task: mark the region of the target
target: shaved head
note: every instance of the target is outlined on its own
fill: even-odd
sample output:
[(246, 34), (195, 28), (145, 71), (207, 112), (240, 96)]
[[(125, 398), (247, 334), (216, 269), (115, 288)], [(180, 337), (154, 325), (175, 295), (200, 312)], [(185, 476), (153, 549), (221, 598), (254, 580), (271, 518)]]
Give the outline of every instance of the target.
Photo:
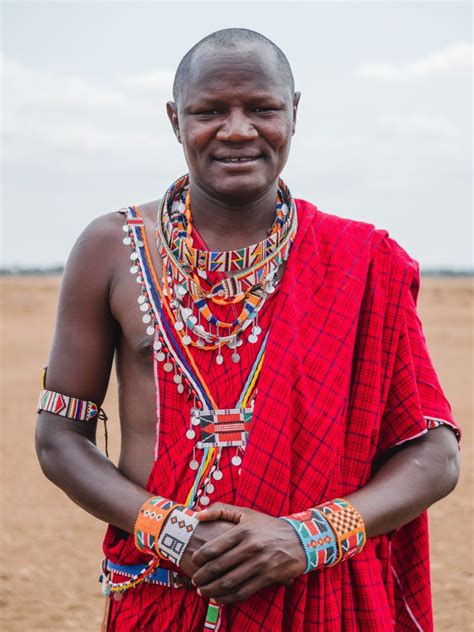
[(175, 76), (173, 87), (173, 98), (176, 103), (178, 102), (183, 88), (187, 82), (192, 69), (193, 60), (198, 52), (205, 47), (228, 50), (233, 48), (236, 49), (244, 45), (258, 44), (267, 46), (274, 51), (278, 68), (285, 83), (287, 83), (292, 95), (294, 92), (294, 77), (289, 63), (287, 58), (280, 48), (269, 39), (261, 34), (252, 30), (241, 28), (230, 28), (214, 32), (204, 38), (197, 43), (185, 54), (178, 67)]

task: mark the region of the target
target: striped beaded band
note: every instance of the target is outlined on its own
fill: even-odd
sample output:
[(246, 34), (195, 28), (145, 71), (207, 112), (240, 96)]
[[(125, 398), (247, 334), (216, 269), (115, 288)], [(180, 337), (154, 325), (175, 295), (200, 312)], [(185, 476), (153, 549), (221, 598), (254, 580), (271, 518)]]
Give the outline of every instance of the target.
[(159, 537), (158, 544), (159, 555), (164, 558), (168, 559), (176, 565), (179, 565), (182, 557), (199, 522), (197, 518), (195, 518), (196, 512), (178, 505), (172, 510), (167, 519)]
[(159, 555), (158, 541), (166, 520), (169, 515), (176, 506), (176, 503), (168, 499), (159, 496), (149, 497), (143, 505), (138, 514), (134, 529), (134, 533), (135, 545), (140, 551), (154, 555)]
[(293, 527), (304, 549), (307, 562), (306, 573), (318, 568), (332, 566), (353, 556), (362, 551), (366, 541), (365, 525), (357, 509), (344, 499), (336, 499), (311, 509), (281, 518)]
[(328, 521), (317, 509), (308, 509), (308, 510), (290, 515), (282, 518), (292, 526), (296, 533), (303, 547), (305, 553), (307, 564), (305, 573), (312, 571), (319, 567), (330, 566), (336, 563), (338, 559), (338, 545), (335, 534)]
[(105, 413), (93, 402), (72, 397), (45, 389), (41, 390), (38, 405), (38, 414), (42, 411), (50, 412), (57, 415), (74, 420), (83, 421), (94, 421), (99, 417), (105, 416)]
[(358, 510), (345, 499), (337, 499), (320, 505), (317, 508), (330, 524), (335, 533), (338, 545), (338, 558), (335, 563), (348, 559), (361, 552), (365, 544), (366, 540), (365, 524)]

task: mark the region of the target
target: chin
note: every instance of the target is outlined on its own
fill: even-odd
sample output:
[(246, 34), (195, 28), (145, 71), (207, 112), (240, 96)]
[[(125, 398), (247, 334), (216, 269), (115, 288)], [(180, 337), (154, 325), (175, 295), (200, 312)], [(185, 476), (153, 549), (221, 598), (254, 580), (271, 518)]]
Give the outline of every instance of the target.
[(257, 199), (265, 194), (273, 185), (278, 176), (272, 178), (257, 174), (236, 174), (232, 177), (218, 178), (210, 184), (213, 192), (216, 197), (225, 199), (231, 202), (248, 202)]

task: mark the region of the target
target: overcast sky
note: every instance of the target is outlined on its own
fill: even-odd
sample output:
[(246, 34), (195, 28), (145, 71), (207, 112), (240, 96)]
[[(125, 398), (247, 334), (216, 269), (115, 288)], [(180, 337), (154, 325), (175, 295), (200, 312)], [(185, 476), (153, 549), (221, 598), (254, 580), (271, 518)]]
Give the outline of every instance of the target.
[(471, 91), (473, 56), (471, 3), (454, 2), (343, 2), (185, 3), (171, 2), (3, 2), (2, 75), (3, 105), (2, 267), (62, 264), (79, 233), (93, 217), (128, 205), (160, 198), (167, 186), (187, 169), (165, 113), (165, 102), (170, 98), (173, 73), (183, 54), (200, 38), (217, 29), (236, 26), (254, 29), (273, 39), (287, 54), (302, 94), (299, 121), (288, 164), (283, 175), (295, 197), (308, 199), (324, 211), (367, 221), (386, 229), (426, 268), (442, 266), (466, 268), (472, 266), (472, 96)]

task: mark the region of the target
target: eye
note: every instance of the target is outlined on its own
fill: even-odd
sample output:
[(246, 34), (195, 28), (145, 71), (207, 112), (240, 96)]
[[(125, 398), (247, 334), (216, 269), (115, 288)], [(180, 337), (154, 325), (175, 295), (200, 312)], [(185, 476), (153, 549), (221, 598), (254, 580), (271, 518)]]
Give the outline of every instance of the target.
[(214, 116), (218, 116), (222, 114), (222, 111), (216, 110), (206, 110), (197, 112), (196, 111), (196, 115), (201, 116), (209, 117)]
[(257, 106), (252, 108), (252, 111), (256, 113), (271, 113), (275, 112), (279, 109), (275, 107), (265, 106)]

